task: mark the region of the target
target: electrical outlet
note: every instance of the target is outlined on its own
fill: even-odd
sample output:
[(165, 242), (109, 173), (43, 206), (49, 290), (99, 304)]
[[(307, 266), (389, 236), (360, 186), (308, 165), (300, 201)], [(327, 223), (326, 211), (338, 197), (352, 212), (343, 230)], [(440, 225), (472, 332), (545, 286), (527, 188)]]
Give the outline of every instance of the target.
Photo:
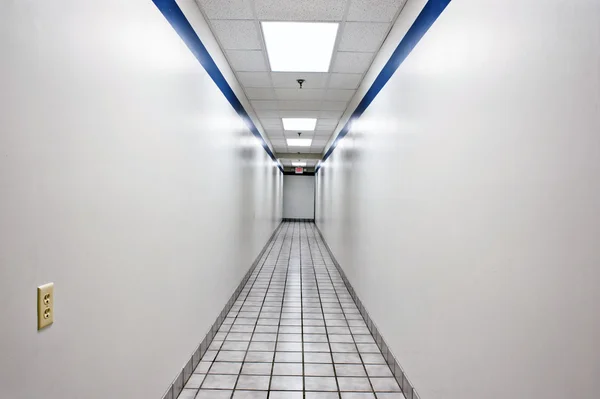
[(38, 287), (37, 289), (38, 309), (38, 331), (52, 324), (54, 320), (54, 283), (49, 283)]

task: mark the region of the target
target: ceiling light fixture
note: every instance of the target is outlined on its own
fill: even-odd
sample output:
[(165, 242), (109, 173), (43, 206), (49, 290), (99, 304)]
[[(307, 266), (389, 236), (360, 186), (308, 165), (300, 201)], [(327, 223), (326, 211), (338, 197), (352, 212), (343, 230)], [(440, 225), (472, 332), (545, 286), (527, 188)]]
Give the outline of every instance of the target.
[(317, 118), (282, 118), (282, 122), (285, 130), (315, 131), (316, 126)]
[(300, 72), (328, 72), (338, 29), (338, 23), (290, 22), (261, 22), (264, 37), (271, 69), (273, 71)]
[(302, 133), (298, 131), (298, 139), (287, 139), (288, 146), (300, 146), (304, 147), (306, 146), (310, 146), (312, 142), (312, 139), (302, 139), (300, 138)]
[(306, 166), (306, 162), (300, 161), (293, 161), (292, 164), (292, 166), (299, 167), (304, 167)]
[(313, 139), (287, 139), (287, 142), (288, 146), (295, 147), (307, 147), (311, 146), (312, 140)]

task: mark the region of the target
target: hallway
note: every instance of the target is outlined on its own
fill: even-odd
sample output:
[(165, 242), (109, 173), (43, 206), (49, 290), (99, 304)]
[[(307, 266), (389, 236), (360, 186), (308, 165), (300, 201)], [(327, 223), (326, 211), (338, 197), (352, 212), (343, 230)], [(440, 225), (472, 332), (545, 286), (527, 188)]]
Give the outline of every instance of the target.
[(600, 62), (600, 0), (162, 0), (140, 1), (3, 1), (0, 24), (0, 301), (3, 305), (0, 333), (0, 385), (4, 399), (503, 399), (598, 399), (600, 390)]
[(309, 222), (284, 222), (257, 266), (204, 356), (180, 395), (179, 399), (264, 398), (276, 399), (317, 398), (367, 399), (372, 398), (398, 399), (404, 398), (397, 383), (373, 339), (313, 223)]

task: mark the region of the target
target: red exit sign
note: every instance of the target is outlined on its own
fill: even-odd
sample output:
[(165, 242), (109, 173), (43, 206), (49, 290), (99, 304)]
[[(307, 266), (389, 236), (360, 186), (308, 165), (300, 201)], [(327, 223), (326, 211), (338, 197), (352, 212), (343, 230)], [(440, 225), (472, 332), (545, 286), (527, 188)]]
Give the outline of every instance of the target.
[(295, 173), (298, 174), (302, 174), (304, 169), (301, 167), (296, 167), (295, 169)]

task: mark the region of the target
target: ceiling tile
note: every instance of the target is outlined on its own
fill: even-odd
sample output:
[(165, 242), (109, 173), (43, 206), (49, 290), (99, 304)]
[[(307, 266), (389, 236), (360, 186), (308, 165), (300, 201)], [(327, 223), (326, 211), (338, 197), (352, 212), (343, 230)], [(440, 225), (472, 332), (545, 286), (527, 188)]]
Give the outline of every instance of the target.
[(338, 51), (376, 52), (379, 49), (389, 29), (390, 25), (389, 23), (373, 23), (349, 22), (345, 24), (344, 30), (338, 47)]
[[(277, 152), (298, 152), (321, 154), (331, 137), (350, 101), (353, 97), (383, 40), (393, 19), (407, 0), (306, 0), (195, 0), (208, 18), (214, 33), (226, 54), (229, 62), (253, 107), (269, 141)], [(337, 50), (333, 57), (330, 73), (272, 72), (264, 50), (259, 20), (322, 21), (344, 21)], [(315, 131), (303, 132), (302, 138), (313, 138), (311, 147), (287, 147), (286, 137), (297, 137), (296, 131), (284, 132), (280, 117), (312, 117), (318, 119)], [(303, 90), (299, 89), (297, 79), (304, 79)], [(306, 164), (313, 167), (317, 162), (312, 160)]]
[(335, 59), (332, 70), (335, 72), (356, 73), (363, 73), (369, 68), (374, 54), (372, 53), (343, 52), (336, 52)]
[(282, 110), (317, 110), (321, 109), (320, 107), (321, 101), (278, 101), (277, 109)]
[(302, 146), (289, 146), (288, 144), (288, 151), (291, 152), (306, 152), (306, 150), (310, 147)]
[(261, 45), (259, 35), (256, 23), (254, 21), (228, 20), (212, 20), (211, 23), (213, 30), (220, 42), (223, 49), (228, 50), (261, 50)]
[(321, 105), (321, 109), (325, 111), (343, 111), (345, 110), (347, 106), (347, 102), (343, 101), (323, 101)]
[(274, 145), (275, 151), (278, 152), (286, 152), (287, 150), (287, 145)]
[(262, 50), (229, 50), (226, 54), (232, 68), (236, 71), (266, 71), (268, 70)]
[(321, 111), (319, 114), (319, 118), (332, 119), (339, 119), (343, 115), (343, 111)]
[(271, 136), (269, 135), (273, 144), (276, 145), (287, 145), (285, 138), (283, 135), (277, 135)]
[(254, 109), (272, 110), (276, 110), (278, 107), (278, 102), (276, 101), (264, 100), (252, 100), (251, 103)]
[(299, 84), (295, 81), (298, 79), (305, 79), (303, 86), (304, 89), (320, 89), (325, 88), (327, 81), (328, 73), (313, 73), (291, 72), (271, 72), (274, 88), (299, 88)]
[[(280, 118), (281, 115), (280, 115), (279, 111), (275, 110), (255, 110), (256, 115), (260, 118)], [(253, 88), (247, 88), (246, 91), (251, 89)]]
[(257, 18), (263, 20), (282, 20), (305, 21), (341, 21), (343, 17), (347, 0), (255, 0), (255, 9)]
[(283, 130), (283, 126), (280, 118), (259, 118), (262, 125), (267, 131), (269, 131), (273, 129), (279, 129)]
[(318, 119), (316, 128), (317, 130), (321, 130), (332, 129), (336, 127), (338, 123), (338, 119)]
[(331, 73), (329, 83), (329, 88), (340, 89), (356, 89), (359, 85), (362, 80), (363, 74), (351, 74), (335, 73)]
[(350, 100), (353, 96), (355, 94), (355, 90), (330, 89), (326, 92), (325, 96), (325, 100), (338, 101), (342, 101), (346, 102)]
[(284, 131), (282, 127), (280, 125), (279, 127), (266, 129), (266, 133), (270, 136), (276, 137), (280, 137), (283, 141), (284, 135)]
[(295, 110), (281, 110), (280, 112), (279, 110), (279, 115), (283, 118), (288, 118), (286, 117), (295, 118), (318, 118), (320, 113), (318, 110), (301, 111)]
[(283, 100), (322, 100), (326, 90), (318, 89), (280, 89), (278, 88), (274, 90), (278, 99)]
[(241, 84), (245, 87), (271, 87), (271, 82), (270, 78), (269, 73), (265, 72), (237, 72), (236, 75)]
[[(244, 90), (246, 94), (248, 99), (253, 100), (275, 100), (275, 93), (273, 89), (269, 88), (245, 88)], [(278, 116), (276, 111), (271, 113), (276, 117)], [(258, 114), (261, 115), (263, 114)]]
[(253, 19), (253, 14), (251, 6), (251, 0), (196, 0), (198, 4), (204, 11), (206, 15), (209, 19)]
[(312, 139), (314, 136), (314, 132), (310, 131), (297, 131), (294, 130), (290, 131), (284, 131), (284, 136), (287, 138), (298, 138), (298, 132), (302, 133), (301, 138), (308, 138)]
[(373, 7), (373, 0), (352, 0), (348, 13), (347, 21), (360, 21), (383, 22), (391, 22), (399, 9), (406, 3), (406, 0), (377, 0), (377, 6)]

